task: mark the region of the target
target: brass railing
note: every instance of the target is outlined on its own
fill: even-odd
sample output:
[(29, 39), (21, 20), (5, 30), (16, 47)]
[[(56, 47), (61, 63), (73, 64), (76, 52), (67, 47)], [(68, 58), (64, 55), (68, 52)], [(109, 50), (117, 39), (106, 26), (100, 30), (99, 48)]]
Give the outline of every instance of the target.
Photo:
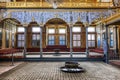
[[(62, 8), (87, 8), (91, 7), (96, 8), (105, 8), (106, 6), (106, 8), (113, 5), (112, 3), (108, 3), (104, 2), (100, 3), (102, 2), (91, 3), (83, 2), (79, 3), (73, 2), (64, 2), (57, 7)], [(52, 5), (46, 2), (8, 2), (3, 6), (6, 6), (8, 8), (51, 8), (52, 6)], [(2, 4), (4, 3), (0, 3), (0, 5)]]

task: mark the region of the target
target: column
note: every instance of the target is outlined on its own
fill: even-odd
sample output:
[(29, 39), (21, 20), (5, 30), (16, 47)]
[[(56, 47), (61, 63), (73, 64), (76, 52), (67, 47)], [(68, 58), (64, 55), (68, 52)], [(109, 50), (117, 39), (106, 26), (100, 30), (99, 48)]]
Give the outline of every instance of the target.
[(73, 56), (72, 52), (73, 54), (72, 45), (73, 41), (72, 40), (72, 26), (70, 24), (70, 55), (71, 59)]
[(89, 56), (88, 47), (88, 25), (86, 25), (86, 52), (87, 58)]
[(12, 31), (10, 31), (9, 36), (10, 36), (9, 39), (9, 48), (12, 48)]
[(24, 37), (24, 58), (26, 58), (26, 54), (27, 42), (26, 44), (27, 39), (26, 41), (27, 37), (26, 39), (27, 33), (27, 27), (25, 25), (24, 30), (25, 28)]
[(2, 49), (6, 48), (6, 39), (5, 34), (6, 36), (6, 30), (5, 29), (6, 23), (4, 21), (2, 25), (3, 26), (2, 31)]
[(108, 42), (108, 25), (105, 25), (106, 30), (105, 35), (105, 39), (103, 43), (103, 46), (105, 58), (105, 62), (108, 63), (109, 63), (109, 56), (108, 49), (109, 51)]
[(42, 51), (43, 53), (42, 46), (42, 25), (40, 28), (40, 57), (41, 59), (43, 55)]
[(10, 35), (9, 40), (9, 48), (12, 48), (12, 29), (13, 25), (12, 27), (13, 24), (11, 23), (9, 24), (10, 30), (9, 37)]
[(115, 36), (116, 40), (116, 41), (115, 45), (116, 43), (115, 47), (116, 45), (116, 50), (115, 51), (117, 55), (118, 53), (118, 34), (117, 25), (115, 28), (115, 32), (116, 38)]

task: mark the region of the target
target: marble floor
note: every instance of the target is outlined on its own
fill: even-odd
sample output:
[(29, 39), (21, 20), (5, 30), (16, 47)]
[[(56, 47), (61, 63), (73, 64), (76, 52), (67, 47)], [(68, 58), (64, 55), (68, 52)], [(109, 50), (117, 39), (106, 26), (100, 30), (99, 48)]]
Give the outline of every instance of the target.
[(60, 71), (60, 67), (63, 66), (64, 66), (65, 63), (63, 62), (25, 62), (23, 63), (15, 68), (14, 68), (11, 70), (5, 73), (0, 75), (0, 80), (120, 80), (120, 69), (108, 64), (101, 62), (79, 62), (80, 66), (84, 68), (86, 71), (82, 73), (67, 73)]

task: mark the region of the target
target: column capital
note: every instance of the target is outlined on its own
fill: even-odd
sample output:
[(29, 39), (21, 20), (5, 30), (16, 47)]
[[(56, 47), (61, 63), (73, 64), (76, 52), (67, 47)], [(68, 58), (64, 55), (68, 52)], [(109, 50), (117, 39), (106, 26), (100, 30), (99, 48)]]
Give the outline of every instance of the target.
[(73, 24), (71, 23), (70, 22), (69, 27), (73, 27)]
[(90, 23), (86, 22), (84, 24), (86, 28), (90, 25), (88, 24)]
[(44, 27), (44, 24), (42, 23), (39, 24), (40, 27)]
[(28, 23), (23, 23), (23, 25), (22, 23), (23, 27), (27, 27), (28, 25)]

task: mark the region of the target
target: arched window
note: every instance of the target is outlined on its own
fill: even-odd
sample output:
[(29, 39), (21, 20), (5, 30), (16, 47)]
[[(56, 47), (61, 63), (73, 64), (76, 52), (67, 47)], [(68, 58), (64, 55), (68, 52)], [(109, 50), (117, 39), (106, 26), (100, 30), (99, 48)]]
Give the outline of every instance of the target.
[(66, 45), (66, 28), (64, 27), (56, 27), (58, 28), (54, 27), (50, 28), (49, 26), (48, 31), (48, 45)]

